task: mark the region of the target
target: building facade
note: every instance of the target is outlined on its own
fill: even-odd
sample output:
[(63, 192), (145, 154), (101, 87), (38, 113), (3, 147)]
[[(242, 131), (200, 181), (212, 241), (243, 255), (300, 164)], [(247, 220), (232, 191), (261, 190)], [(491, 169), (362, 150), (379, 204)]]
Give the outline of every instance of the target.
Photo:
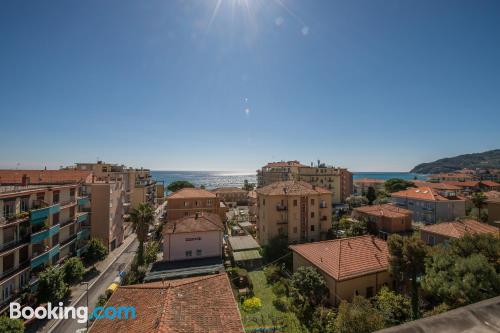
[(240, 188), (234, 187), (222, 187), (211, 190), (217, 197), (231, 207), (235, 206), (239, 204), (244, 205), (248, 204), (248, 192)]
[(407, 190), (396, 192), (391, 194), (391, 200), (398, 206), (412, 211), (414, 221), (426, 223), (436, 223), (442, 221), (449, 221), (466, 216), (465, 199), (459, 196), (456, 191), (444, 190), (438, 190), (427, 187), (420, 187), (416, 188), (408, 188)]
[(167, 223), (164, 228), (163, 235), (163, 260), (168, 261), (172, 261), (196, 259), (216, 257), (222, 258), (223, 238), (224, 226), (219, 215), (211, 213), (202, 213), (184, 217)]
[(428, 245), (434, 245), (444, 243), (451, 239), (464, 237), (467, 234), (491, 234), (496, 236), (499, 235), (499, 228), (473, 220), (463, 220), (461, 221), (444, 222), (432, 225), (424, 226), (420, 230), (421, 239)]
[(375, 205), (358, 207), (353, 209), (351, 216), (357, 220), (363, 219), (377, 227), (377, 230), (387, 234), (398, 233), (405, 233), (411, 231), (412, 227), (412, 211), (390, 204), (383, 204), (381, 205)]
[(358, 196), (365, 196), (367, 193), (369, 188), (372, 187), (377, 191), (382, 191), (386, 189), (384, 187), (385, 181), (380, 179), (360, 178), (362, 179), (355, 179), (353, 183), (354, 185), (354, 194)]
[(90, 234), (88, 220), (88, 213), (82, 211), (81, 207), (88, 202), (88, 198), (81, 196), (79, 184), (35, 185), (11, 185), (0, 185), (0, 306), (4, 306), (17, 297), (26, 288), (34, 287), (38, 281), (37, 276), (46, 266), (56, 264), (71, 256), (79, 256), (85, 252)]
[(171, 194), (167, 197), (166, 218), (168, 222), (173, 221), (184, 217), (193, 216), (196, 214), (207, 213), (211, 213), (218, 214), (224, 222), (225, 220), (225, 210), (221, 209), (220, 199), (213, 193), (204, 189), (194, 188), (185, 188)]
[(328, 166), (319, 162), (319, 160), (317, 166), (306, 166), (297, 161), (290, 161), (286, 162), (272, 162), (261, 168), (257, 173), (258, 187), (263, 187), (278, 181), (285, 181), (292, 180), (303, 181), (315, 186), (326, 188), (332, 193), (332, 204), (338, 204), (344, 203), (346, 198), (352, 194), (353, 190), (353, 182), (352, 173), (346, 169)]
[(332, 192), (321, 187), (314, 186), (302, 181), (286, 181), (282, 182), (276, 182), (256, 190), (257, 196), (257, 238), (260, 245), (267, 245), (269, 240), (279, 235), (285, 235), (290, 243), (303, 242), (318, 240), (332, 227)]

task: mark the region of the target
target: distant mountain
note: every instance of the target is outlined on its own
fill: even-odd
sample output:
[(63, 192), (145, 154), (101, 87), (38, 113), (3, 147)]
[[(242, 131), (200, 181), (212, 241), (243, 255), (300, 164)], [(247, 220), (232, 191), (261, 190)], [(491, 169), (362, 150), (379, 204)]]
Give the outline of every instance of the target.
[(414, 173), (429, 174), (439, 173), (456, 171), (465, 168), (500, 168), (500, 149), (496, 149), (480, 153), (467, 154), (440, 159), (433, 162), (425, 163), (420, 164), (413, 168), (410, 172)]

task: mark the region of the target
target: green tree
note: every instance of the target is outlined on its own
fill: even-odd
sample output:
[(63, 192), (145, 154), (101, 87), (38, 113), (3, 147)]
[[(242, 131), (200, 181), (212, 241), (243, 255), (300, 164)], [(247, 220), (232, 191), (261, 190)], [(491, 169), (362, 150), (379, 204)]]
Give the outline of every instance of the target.
[(154, 221), (154, 211), (152, 206), (147, 203), (141, 203), (138, 207), (131, 212), (130, 215), (131, 220), (133, 229), (137, 236), (139, 242), (138, 253), (138, 264), (140, 265), (144, 264), (144, 244), (150, 227)]
[(374, 306), (379, 310), (383, 317), (385, 321), (385, 326), (388, 327), (401, 324), (409, 319), (411, 314), (411, 302), (409, 298), (403, 295), (396, 292), (390, 290), (384, 286), (374, 298)]
[(477, 209), (478, 211), (478, 216), (477, 214), (479, 221), (481, 218), (481, 209), (485, 207), (487, 199), (487, 198), (483, 192), (475, 192), (477, 193), (473, 193), (471, 197), (471, 200), (473, 204)]
[(366, 197), (368, 201), (369, 205), (372, 205), (373, 203), (377, 197), (376, 192), (374, 187), (370, 186), (369, 185), (367, 192)]
[(407, 181), (403, 179), (395, 178), (393, 178), (386, 181), (385, 180), (384, 186), (386, 191), (390, 193), (405, 190), (410, 187), (415, 187), (414, 183), (410, 181)]
[(183, 180), (178, 180), (180, 181), (175, 181), (171, 183), (167, 186), (168, 191), (173, 192), (175, 192), (181, 189), (186, 188), (194, 188), (195, 186), (191, 183), (187, 181)]
[(344, 300), (341, 301), (335, 321), (333, 323), (333, 329), (329, 328), (332, 331), (336, 333), (369, 333), (384, 328), (384, 319), (381, 313), (377, 309), (373, 307), (369, 300), (360, 296), (355, 296), (351, 304)]
[(319, 306), (315, 308), (309, 332), (312, 333), (336, 333), (334, 329), (334, 323), (336, 316), (335, 310), (327, 308), (328, 307)]
[(368, 204), (368, 200), (366, 197), (362, 196), (350, 196), (346, 198), (346, 202), (351, 210), (354, 208), (360, 207)]
[(246, 178), (244, 181), (244, 185), (242, 187), (243, 190), (248, 191), (253, 191), (255, 187), (255, 184), (253, 183), (249, 183), (249, 182)]
[(398, 281), (405, 281), (410, 280), (411, 286), (412, 319), (416, 319), (420, 317), (419, 308), (419, 285), (418, 278), (425, 272), (425, 261), (427, 254), (427, 248), (421, 239), (416, 236), (408, 237), (404, 237), (394, 234), (389, 237), (388, 242), (387, 242), (390, 254), (390, 270)]
[(436, 298), (450, 306), (455, 307), (466, 305), (488, 298), (496, 296), (500, 294), (500, 276), (484, 255), (480, 254), (472, 254), (466, 257), (462, 257), (452, 254), (446, 249), (441, 251), (435, 251), (426, 265), (426, 273), (422, 280), (422, 287)]
[(71, 257), (65, 261), (62, 267), (64, 274), (64, 279), (67, 284), (72, 284), (80, 282), (82, 280), (85, 269), (83, 263), (79, 257)]
[(342, 230), (344, 232), (342, 237), (352, 237), (364, 235), (368, 234), (368, 228), (367, 223), (364, 219), (356, 220), (352, 219), (348, 217), (344, 217), (340, 219), (337, 226), (335, 226), (337, 230)]
[(64, 280), (64, 273), (61, 269), (54, 267), (50, 267), (39, 274), (39, 279), (37, 291), (37, 298), (40, 303), (52, 302), (53, 303), (57, 302), (63, 299), (67, 294), (68, 290), (68, 286)]
[(24, 331), (24, 325), (22, 320), (16, 319), (12, 319), (8, 317), (5, 315), (1, 316), (0, 317), (0, 332), (5, 333), (23, 333)]
[(315, 307), (322, 304), (326, 301), (326, 295), (328, 295), (328, 289), (324, 279), (315, 268), (308, 266), (300, 266), (292, 276), (290, 282), (290, 296), (295, 307), (298, 316), (302, 318), (302, 320), (310, 320)]
[(158, 254), (160, 251), (160, 246), (159, 242), (153, 242), (148, 242), (146, 246), (145, 251), (144, 259), (146, 264), (155, 263), (153, 262), (157, 261)]
[(486, 257), (489, 263), (495, 268), (496, 272), (500, 274), (500, 239), (490, 234), (467, 234), (463, 237), (450, 240), (447, 248), (451, 253), (453, 255), (460, 257), (467, 257), (473, 254), (481, 254)]
[(88, 248), (84, 255), (84, 260), (87, 264), (92, 265), (96, 265), (94, 264), (98, 262), (105, 259), (108, 253), (108, 249), (106, 247), (102, 242), (102, 241), (96, 238), (92, 238), (89, 242), (88, 244)]
[(263, 247), (262, 253), (263, 257), (266, 262), (273, 262), (283, 257), (282, 261), (289, 267), (291, 266), (291, 262), (292, 256), (290, 251), (288, 247), (289, 246), (287, 237), (283, 235), (279, 235), (274, 237), (269, 240), (268, 244)]

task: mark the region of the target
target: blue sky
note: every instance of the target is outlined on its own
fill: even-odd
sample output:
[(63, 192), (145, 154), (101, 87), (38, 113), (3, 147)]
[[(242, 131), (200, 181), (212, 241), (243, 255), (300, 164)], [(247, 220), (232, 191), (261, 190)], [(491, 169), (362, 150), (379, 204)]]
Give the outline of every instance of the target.
[(82, 1), (32, 1), (2, 0), (0, 6), (0, 167), (49, 168), (97, 159), (165, 170), (254, 170), (270, 160), (298, 159), (305, 163), (318, 159), (356, 171), (407, 171), (416, 164), (446, 156), (500, 148), (500, 1), (367, 0), (363, 1), (229, 0), (183, 1), (90, 0)]

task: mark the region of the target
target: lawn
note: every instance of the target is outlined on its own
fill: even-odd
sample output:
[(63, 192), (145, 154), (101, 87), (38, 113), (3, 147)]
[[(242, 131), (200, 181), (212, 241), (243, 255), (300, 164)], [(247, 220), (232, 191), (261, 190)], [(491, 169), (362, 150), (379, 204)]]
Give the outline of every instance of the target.
[(250, 279), (253, 283), (253, 289), (256, 297), (260, 298), (262, 302), (262, 308), (258, 311), (254, 313), (247, 313), (241, 309), (241, 304), (239, 304), (244, 326), (246, 332), (255, 332), (251, 329), (265, 326), (286, 325), (286, 327), (274, 332), (284, 332), (297, 333), (308, 332), (305, 328), (300, 325), (300, 323), (293, 312), (284, 312), (280, 311), (273, 306), (273, 301), (276, 297), (271, 288), (271, 285), (268, 285), (263, 271), (249, 272)]

